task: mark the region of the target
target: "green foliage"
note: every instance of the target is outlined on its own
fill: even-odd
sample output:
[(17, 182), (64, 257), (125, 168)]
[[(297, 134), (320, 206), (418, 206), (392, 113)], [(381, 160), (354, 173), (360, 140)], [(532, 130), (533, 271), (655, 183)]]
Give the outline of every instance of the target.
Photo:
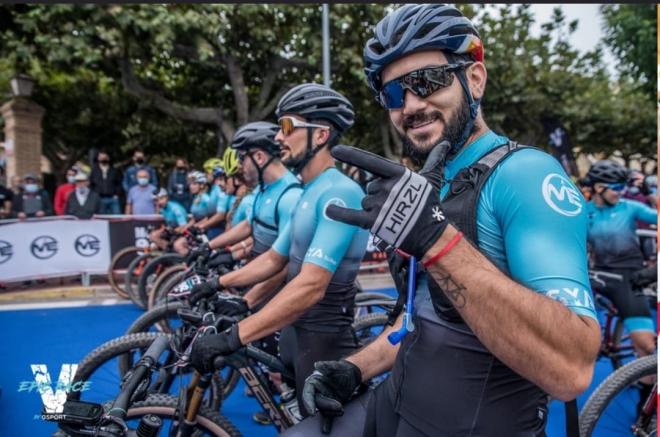
[[(309, 81), (321, 82), (321, 5), (270, 4), (155, 4), (151, 5), (22, 5), (0, 6), (0, 95), (8, 96), (8, 81), (16, 72), (27, 72), (37, 79), (35, 100), (45, 107), (44, 150), (61, 172), (65, 165), (85, 155), (90, 147), (106, 148), (119, 160), (128, 160), (132, 147), (143, 146), (157, 164), (167, 168), (178, 154), (198, 163), (223, 149), (237, 127), (248, 121), (263, 119), (274, 121), (274, 110), (279, 97), (293, 85)], [(622, 150), (626, 153), (655, 154), (655, 106), (636, 86), (650, 80), (645, 66), (631, 68), (636, 74), (617, 83), (608, 76), (600, 60), (600, 48), (581, 55), (567, 42), (578, 23), (569, 23), (558, 8), (539, 36), (530, 35), (534, 18), (528, 6), (500, 5), (498, 19), (481, 6), (461, 5), (464, 13), (474, 18), (484, 39), (489, 80), (483, 106), (487, 122), (496, 130), (525, 143), (547, 146), (541, 120), (552, 115), (562, 119), (575, 145), (585, 152)], [(400, 154), (400, 142), (389, 125), (387, 113), (375, 103), (364, 78), (362, 52), (374, 26), (391, 6), (359, 4), (334, 4), (330, 7), (332, 85), (354, 103), (358, 122), (343, 140), (391, 157)], [(641, 52), (654, 60), (653, 51), (645, 52), (621, 43), (618, 55), (627, 62), (639, 61)], [(604, 15), (641, 12), (641, 8), (605, 6)], [(639, 33), (647, 40), (651, 33), (655, 39), (655, 24), (640, 19)], [(607, 43), (613, 46), (620, 33), (610, 29)]]

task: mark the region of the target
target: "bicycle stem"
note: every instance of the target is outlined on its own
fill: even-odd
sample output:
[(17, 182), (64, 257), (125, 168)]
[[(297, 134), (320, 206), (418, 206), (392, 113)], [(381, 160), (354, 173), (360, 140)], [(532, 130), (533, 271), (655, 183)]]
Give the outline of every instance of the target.
[(413, 312), (413, 307), (417, 285), (416, 283), (417, 269), (417, 262), (415, 257), (411, 256), (409, 259), (408, 276), (407, 293), (406, 308), (403, 317), (403, 322), (399, 331), (393, 332), (388, 335), (388, 341), (393, 345), (400, 343), (403, 338), (410, 332), (414, 331), (415, 328), (412, 316)]

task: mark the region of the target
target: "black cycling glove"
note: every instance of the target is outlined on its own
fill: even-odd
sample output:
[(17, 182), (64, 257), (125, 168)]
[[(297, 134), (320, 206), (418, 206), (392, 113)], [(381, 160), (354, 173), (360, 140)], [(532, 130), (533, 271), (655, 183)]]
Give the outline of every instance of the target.
[(214, 360), (218, 355), (230, 355), (239, 349), (243, 346), (239, 337), (238, 325), (234, 324), (229, 328), (217, 334), (205, 335), (197, 339), (193, 345), (191, 356), (191, 365), (198, 371), (203, 374), (215, 371)]
[(334, 205), (328, 205), (327, 214), (332, 219), (370, 229), (371, 233), (391, 245), (419, 258), (423, 256), (438, 239), (444, 231), (448, 224), (441, 205), (439, 191), (443, 178), (445, 157), (450, 148), (449, 142), (444, 141), (431, 151), (423, 168), (418, 174), (401, 165), (366, 151), (352, 147), (339, 145), (333, 148), (331, 154), (337, 159), (370, 172), (379, 177), (367, 185), (367, 194), (362, 201), (362, 210), (347, 209)]
[(188, 267), (197, 261), (198, 257), (203, 257), (204, 259), (208, 258), (211, 253), (211, 250), (207, 242), (198, 247), (191, 249), (185, 259), (185, 262)]
[(636, 271), (631, 274), (631, 281), (632, 285), (636, 288), (642, 288), (651, 284), (657, 281), (658, 273), (656, 267), (652, 266)]
[(203, 283), (195, 285), (191, 290), (189, 298), (189, 302), (191, 306), (193, 306), (202, 299), (208, 298), (212, 296), (216, 293), (221, 290), (217, 277)]
[(231, 267), (235, 262), (230, 251), (222, 250), (212, 256), (209, 261), (207, 265), (210, 268), (214, 268), (222, 265)]
[(344, 360), (337, 361), (321, 361), (314, 364), (315, 370), (305, 381), (302, 394), (303, 405), (309, 414), (313, 414), (318, 411), (325, 416), (334, 417), (343, 415), (343, 406), (351, 397), (362, 382), (362, 375), (360, 369), (351, 362)]
[(217, 294), (214, 304), (214, 314), (232, 317), (241, 316), (248, 314), (250, 310), (246, 300), (239, 296), (233, 295), (227, 293)]

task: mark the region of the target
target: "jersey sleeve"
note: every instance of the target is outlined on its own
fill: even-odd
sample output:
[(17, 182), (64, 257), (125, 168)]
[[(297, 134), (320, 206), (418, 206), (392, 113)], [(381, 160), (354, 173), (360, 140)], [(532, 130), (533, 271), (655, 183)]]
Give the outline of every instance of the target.
[(182, 207), (177, 207), (179, 208), (173, 208), (173, 215), (174, 215), (177, 226), (181, 226), (186, 225), (188, 221), (186, 209)]
[(545, 153), (537, 150), (528, 149), (516, 152), (503, 162), (484, 186), (486, 201), (502, 231), (508, 269), (513, 279), (527, 287), (560, 302), (576, 314), (597, 319), (588, 275), (587, 254), (586, 246), (588, 223), (585, 200), (578, 188), (572, 183), (557, 160)]
[(636, 219), (644, 222), (650, 224), (657, 224), (658, 213), (657, 210), (650, 207), (640, 202), (634, 201), (630, 201), (630, 204), (633, 205)]
[(271, 248), (281, 255), (288, 258), (291, 244), (291, 235), (292, 221), (289, 221), (283, 229), (282, 231), (278, 232), (278, 236), (272, 245)]
[(326, 208), (331, 204), (354, 209), (361, 209), (361, 199), (365, 196), (358, 187), (338, 187), (323, 194), (317, 204), (317, 224), (303, 263), (312, 263), (334, 273), (350, 246), (357, 231), (358, 227), (330, 219), (326, 214)]
[(218, 193), (217, 202), (215, 206), (215, 211), (213, 212), (216, 212), (220, 214), (226, 213), (230, 208), (230, 196), (229, 196), (225, 193), (223, 191), (219, 191)]
[(279, 219), (278, 226), (278, 235), (284, 230), (291, 219), (302, 193), (302, 188), (289, 188), (282, 196), (279, 202), (277, 214)]

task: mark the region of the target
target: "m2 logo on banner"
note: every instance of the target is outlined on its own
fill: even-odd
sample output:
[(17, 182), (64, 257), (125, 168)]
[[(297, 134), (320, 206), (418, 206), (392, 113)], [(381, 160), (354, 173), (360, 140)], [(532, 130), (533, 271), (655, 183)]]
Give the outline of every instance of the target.
[(11, 281), (72, 275), (84, 273), (101, 274), (106, 272), (110, 261), (109, 223), (104, 220), (50, 220), (48, 221), (22, 222), (0, 226), (0, 281)]

